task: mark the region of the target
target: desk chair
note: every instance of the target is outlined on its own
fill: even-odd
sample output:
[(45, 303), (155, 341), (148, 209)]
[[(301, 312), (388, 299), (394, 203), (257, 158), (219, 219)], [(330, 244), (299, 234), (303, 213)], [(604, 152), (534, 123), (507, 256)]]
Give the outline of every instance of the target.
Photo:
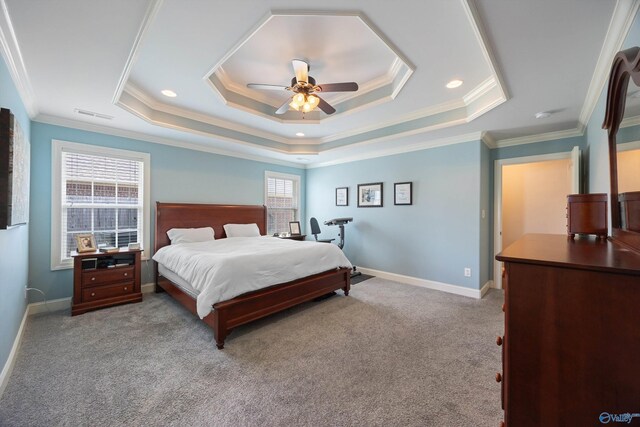
[(314, 237), (317, 242), (327, 243), (331, 243), (336, 239), (318, 239), (318, 235), (322, 233), (321, 232), (318, 221), (315, 217), (311, 217), (310, 220), (311, 233)]

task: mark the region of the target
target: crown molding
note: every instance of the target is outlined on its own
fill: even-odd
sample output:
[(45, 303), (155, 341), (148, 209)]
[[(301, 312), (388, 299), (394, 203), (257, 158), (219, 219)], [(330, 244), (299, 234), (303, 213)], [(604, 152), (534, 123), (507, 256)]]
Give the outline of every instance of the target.
[[(125, 92), (129, 94), (147, 106), (150, 110), (163, 112), (171, 115), (195, 120), (231, 130), (244, 133), (258, 137), (272, 140), (284, 144), (291, 144), (302, 145), (306, 144), (313, 145), (319, 143), (313, 140), (300, 141), (289, 138), (283, 137), (251, 127), (228, 121), (204, 114), (159, 102), (151, 97), (145, 92), (135, 85), (130, 82), (126, 86)], [(123, 101), (120, 99), (117, 105)]]
[(485, 30), (476, 7), (474, 0), (461, 0), (462, 5), (470, 24), (477, 39), (483, 55), (491, 70), (501, 94), (501, 96), (505, 101), (509, 99), (509, 95), (507, 90), (501, 73), (497, 65), (497, 62)]
[[(184, 141), (178, 141), (167, 138), (154, 136), (140, 132), (126, 130), (69, 119), (44, 114), (40, 114), (33, 120), (40, 123), (66, 127), (81, 130), (132, 139), (186, 149), (242, 159), (303, 169), (306, 168), (304, 164), (275, 159), (269, 157), (242, 153)], [(301, 153), (297, 155), (306, 155)]]
[(127, 59), (122, 73), (118, 81), (114, 95), (112, 99), (112, 104), (117, 104), (118, 101), (127, 84), (132, 68), (138, 57), (140, 47), (162, 5), (163, 0), (151, 0), (144, 15)]
[(0, 0), (0, 51), (6, 63), (13, 81), (29, 116), (32, 120), (38, 113), (37, 103), (18, 42), (5, 0)]
[(497, 145), (495, 139), (487, 132), (482, 132), (481, 135), (481, 140), (489, 149), (493, 149), (497, 148)]
[(589, 123), (595, 107), (607, 81), (613, 59), (615, 55), (621, 48), (638, 11), (640, 4), (640, 0), (618, 0), (614, 9), (605, 38), (596, 65), (582, 109), (579, 117), (579, 121), (583, 126)]
[(640, 115), (638, 116), (629, 117), (625, 118), (621, 121), (620, 128), (624, 128), (634, 126), (640, 125)]
[(555, 140), (576, 137), (580, 137), (584, 135), (584, 129), (579, 126), (577, 128), (531, 135), (494, 141), (496, 146), (491, 148), (501, 148), (532, 143)]
[(382, 149), (361, 154), (345, 157), (339, 159), (323, 162), (313, 163), (307, 164), (306, 169), (312, 169), (330, 166), (375, 158), (384, 157), (411, 152), (418, 151), (462, 143), (482, 140), (483, 135), (480, 131), (452, 137), (444, 138), (407, 145), (403, 145), (386, 149)]

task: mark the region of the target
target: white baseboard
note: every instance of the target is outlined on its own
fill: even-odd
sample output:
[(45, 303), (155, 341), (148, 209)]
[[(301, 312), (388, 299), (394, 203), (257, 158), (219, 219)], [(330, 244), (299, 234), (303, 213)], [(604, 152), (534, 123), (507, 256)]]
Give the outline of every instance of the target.
[(489, 289), (494, 287), (493, 280), (488, 280), (483, 286), (480, 291), (481, 295), (481, 299), (487, 293)]
[(19, 329), (16, 336), (12, 347), (7, 360), (0, 374), (0, 399), (8, 383), (9, 378), (13, 369), (15, 363), (17, 352), (21, 342), (23, 336), (24, 328), (28, 314), (28, 310), (25, 310)]
[[(28, 315), (32, 315), (49, 311), (51, 312), (69, 309), (71, 306), (71, 297), (62, 298), (53, 300), (49, 300), (45, 303), (44, 301), (40, 302), (34, 303), (29, 304), (27, 309)], [(155, 283), (152, 282), (141, 285), (141, 289), (142, 293), (149, 293), (154, 292), (155, 288)]]
[(478, 299), (482, 297), (488, 288), (488, 282), (484, 285), (482, 289), (473, 289), (455, 285), (434, 281), (403, 275), (371, 269), (363, 267), (357, 267), (364, 274), (372, 275), (377, 277), (415, 286), (431, 289)]

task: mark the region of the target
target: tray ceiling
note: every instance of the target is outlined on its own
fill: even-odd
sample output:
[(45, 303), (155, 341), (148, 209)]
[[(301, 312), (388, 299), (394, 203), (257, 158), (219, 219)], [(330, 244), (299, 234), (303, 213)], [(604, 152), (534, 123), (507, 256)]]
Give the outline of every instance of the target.
[[(620, 38), (637, 8), (637, 2), (569, 1), (565, 2), (520, 0), (499, 5), (479, 0), (432, 2), (409, 0), (401, 7), (391, 2), (328, 0), (317, 5), (323, 9), (301, 10), (299, 2), (288, 0), (256, 2), (190, 2), (187, 8), (182, 1), (68, 0), (32, 3), (16, 0), (1, 0), (4, 4), (0, 27), (4, 53), (35, 120), (131, 136), (163, 143), (241, 156), (300, 163), (320, 163), (375, 155), (417, 145), (429, 146), (486, 135), (496, 140), (518, 138), (540, 133), (578, 130), (580, 118), (597, 62), (612, 32)], [(293, 77), (291, 59), (308, 60), (311, 74), (320, 84), (355, 80), (361, 86), (358, 92), (320, 94), (337, 109), (336, 114), (288, 112), (281, 117), (273, 114), (290, 93), (247, 89), (247, 83), (288, 85)], [(543, 123), (532, 118), (537, 111), (557, 112)], [(449, 90), (445, 85), (453, 79), (463, 80), (462, 86)], [(167, 88), (178, 94), (172, 99), (160, 94)], [(576, 76), (575, 68), (587, 70)], [(78, 114), (78, 110), (97, 115)]]

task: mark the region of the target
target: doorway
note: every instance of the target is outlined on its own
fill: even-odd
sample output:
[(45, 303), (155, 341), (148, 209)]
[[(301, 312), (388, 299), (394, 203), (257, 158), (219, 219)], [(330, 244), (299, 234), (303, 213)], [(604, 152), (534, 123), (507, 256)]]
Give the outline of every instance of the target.
[[(580, 150), (576, 146), (572, 152), (498, 160), (495, 163), (495, 181), (494, 256), (526, 233), (566, 234), (566, 195), (579, 193), (580, 185)], [(494, 259), (494, 287), (502, 289), (502, 264)]]

